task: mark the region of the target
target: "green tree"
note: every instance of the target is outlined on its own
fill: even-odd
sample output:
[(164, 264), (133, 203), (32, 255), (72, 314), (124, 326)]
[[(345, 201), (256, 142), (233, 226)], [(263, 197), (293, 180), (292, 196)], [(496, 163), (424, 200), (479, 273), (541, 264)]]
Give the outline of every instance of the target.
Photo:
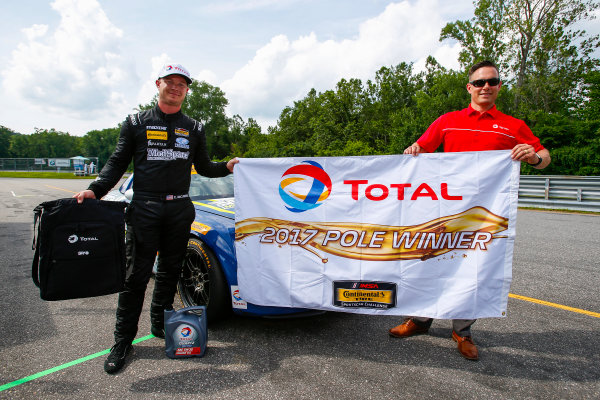
[(12, 157), (10, 151), (10, 145), (11, 137), (18, 134), (10, 129), (6, 127), (0, 125), (0, 158), (8, 158)]
[(355, 79), (347, 80), (343, 79), (336, 84), (336, 90), (329, 90), (319, 95), (321, 106), (317, 114), (310, 119), (310, 126), (313, 131), (312, 139), (317, 156), (335, 156), (342, 155), (340, 150), (344, 148), (347, 142), (360, 140), (366, 142), (372, 141), (374, 137), (367, 137), (364, 133), (364, 127), (367, 117), (363, 112), (366, 98), (361, 80)]
[(551, 149), (552, 163), (545, 169), (541, 171), (525, 166), (523, 172), (529, 174), (589, 175), (600, 175), (600, 120), (590, 121), (582, 120), (575, 115), (567, 115), (549, 114), (539, 111), (535, 116), (535, 124), (532, 129), (535, 135), (542, 138), (545, 146)]
[(19, 158), (23, 158), (28, 157), (29, 151), (28, 152), (29, 144), (29, 135), (18, 135), (10, 137), (9, 153), (12, 157)]
[(115, 128), (111, 128), (100, 130), (94, 130), (86, 133), (82, 138), (81, 148), (82, 150), (82, 155), (88, 157), (98, 157), (98, 169), (99, 171), (106, 162), (114, 150), (118, 141), (120, 130), (119, 126)]
[(278, 146), (276, 134), (262, 133), (259, 126), (259, 131), (252, 129), (248, 129), (248, 141), (246, 149), (243, 155), (244, 157), (255, 158), (265, 158), (276, 157), (280, 155), (279, 151), (280, 147)]
[(414, 122), (416, 99), (416, 93), (423, 87), (422, 74), (414, 75), (412, 64), (402, 63), (393, 67), (382, 67), (376, 72), (374, 80), (367, 82), (366, 89), (369, 101), (364, 103), (366, 108), (363, 112), (365, 120), (365, 130), (364, 135), (370, 140), (366, 143), (379, 154), (397, 153), (401, 147), (411, 139), (415, 132)]
[[(305, 98), (294, 103), (294, 107), (286, 107), (281, 114), (277, 125), (271, 132), (274, 147), (279, 149), (277, 156), (332, 156), (343, 155), (343, 150), (348, 142), (360, 142), (368, 145), (374, 139), (365, 134), (364, 125), (368, 118), (364, 112), (366, 108), (365, 104), (368, 100), (361, 81), (357, 79), (342, 79), (337, 84), (335, 90), (329, 90), (318, 94), (313, 88)], [(363, 146), (352, 146), (354, 155)]]
[(576, 101), (574, 108), (582, 119), (592, 121), (600, 121), (600, 71), (594, 70), (595, 71), (590, 71), (584, 75), (584, 84), (582, 85), (581, 96)]
[(357, 79), (340, 79), (335, 88), (318, 94), (313, 88), (304, 99), (295, 102), (293, 107), (286, 107), (281, 114), (277, 125), (268, 136), (258, 136), (250, 139), (248, 156), (335, 156), (384, 154), (399, 153), (420, 135), (437, 116), (439, 110), (449, 111), (448, 106), (459, 102), (462, 108), (465, 103), (465, 79), (452, 72), (447, 72), (431, 59), (429, 73), (413, 73), (411, 64), (403, 63), (393, 67), (383, 67), (376, 73), (375, 78), (364, 85)]
[(322, 106), (322, 99), (317, 93), (315, 89), (311, 89), (305, 98), (299, 101), (295, 101), (293, 107), (288, 106), (283, 109), (280, 115), (277, 126), (270, 130), (269, 134), (273, 136), (268, 141), (270, 150), (275, 152), (273, 156), (285, 157), (286, 156), (315, 156), (315, 151), (313, 150), (314, 120), (315, 116), (318, 115)]
[(261, 134), (262, 129), (258, 123), (253, 119), (251, 117), (246, 123), (240, 115), (235, 115), (231, 120), (228, 136), (227, 136), (230, 149), (230, 153), (228, 157), (241, 157), (247, 151), (250, 139), (252, 136)]
[[(211, 85), (206, 82), (194, 80), (189, 86), (190, 89), (182, 107), (182, 112), (191, 117), (204, 122), (208, 131), (210, 126), (216, 127), (220, 123), (222, 124), (226, 119), (225, 109), (228, 103), (224, 93), (220, 88)], [(212, 128), (211, 133), (215, 132), (218, 128)]]
[(442, 30), (440, 40), (455, 39), (463, 46), (460, 59), (464, 68), (473, 63), (485, 59), (495, 60), (499, 64), (504, 81), (514, 86), (513, 107), (518, 116), (525, 117), (532, 111), (561, 112), (569, 109), (572, 105), (569, 100), (574, 98), (577, 91), (581, 88), (583, 73), (598, 66), (598, 61), (592, 57), (592, 53), (599, 47), (600, 39), (598, 35), (590, 36), (584, 30), (576, 29), (577, 24), (593, 18), (593, 12), (598, 9), (598, 2), (591, 0), (477, 0), (475, 16), (470, 21), (457, 21), (446, 25)]
[[(474, 0), (475, 7), (474, 16), (471, 20), (463, 21), (457, 21), (449, 23), (442, 29), (439, 40), (452, 39), (456, 40), (461, 44), (462, 49), (459, 55), (459, 62), (465, 71), (473, 64), (478, 61), (485, 60), (497, 60), (500, 64), (503, 61), (501, 55), (505, 53), (508, 44), (503, 40), (505, 37), (505, 32), (507, 8), (510, 6), (511, 0)], [(505, 65), (499, 65), (501, 68)]]
[(35, 133), (28, 135), (18, 135), (11, 137), (10, 152), (14, 157), (23, 158), (36, 158), (41, 157), (50, 158), (54, 157), (61, 158), (66, 158), (81, 154), (81, 149), (80, 145), (81, 139), (80, 137), (71, 136), (67, 133), (57, 131), (53, 129), (47, 130), (36, 129)]

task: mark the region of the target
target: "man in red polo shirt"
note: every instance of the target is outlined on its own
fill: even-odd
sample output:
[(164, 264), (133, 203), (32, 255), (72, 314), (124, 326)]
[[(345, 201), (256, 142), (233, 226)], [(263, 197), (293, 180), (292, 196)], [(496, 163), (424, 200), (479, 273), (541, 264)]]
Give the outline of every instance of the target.
[[(438, 118), (417, 141), (404, 150), (404, 154), (416, 155), (427, 152), (434, 152), (442, 143), (445, 152), (479, 151), (492, 150), (511, 150), (512, 159), (527, 163), (537, 169), (544, 169), (551, 161), (549, 151), (542, 146), (540, 141), (523, 121), (502, 113), (496, 109), (495, 102), (502, 84), (496, 65), (490, 61), (482, 61), (472, 66), (469, 71), (469, 82), (466, 87), (471, 96), (470, 106), (462, 110), (448, 113)], [(458, 351), (467, 359), (478, 360), (478, 350), (471, 337), (470, 327), (477, 320), (454, 319), (452, 337), (458, 344)], [(408, 318), (401, 324), (389, 330), (390, 335), (396, 337), (406, 337), (427, 332), (434, 319), (414, 316)]]

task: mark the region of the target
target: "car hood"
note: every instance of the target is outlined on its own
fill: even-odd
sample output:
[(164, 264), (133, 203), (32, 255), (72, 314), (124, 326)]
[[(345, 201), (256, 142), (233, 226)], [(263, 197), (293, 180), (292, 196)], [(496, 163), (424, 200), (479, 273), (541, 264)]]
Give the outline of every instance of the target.
[(208, 213), (218, 215), (233, 220), (235, 217), (235, 204), (233, 196), (228, 198), (214, 199), (196, 200), (192, 200), (198, 211), (202, 211)]

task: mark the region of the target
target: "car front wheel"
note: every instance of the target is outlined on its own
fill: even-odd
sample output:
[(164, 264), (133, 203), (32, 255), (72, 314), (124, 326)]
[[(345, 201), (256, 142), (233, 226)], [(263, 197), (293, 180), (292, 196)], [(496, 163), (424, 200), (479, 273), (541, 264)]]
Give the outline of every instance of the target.
[(190, 238), (187, 249), (182, 271), (178, 283), (178, 291), (182, 302), (185, 307), (194, 306), (206, 306), (207, 310), (207, 321), (209, 322), (217, 320), (227, 316), (231, 313), (230, 295), (222, 269), (217, 259), (210, 248), (202, 241), (196, 238)]

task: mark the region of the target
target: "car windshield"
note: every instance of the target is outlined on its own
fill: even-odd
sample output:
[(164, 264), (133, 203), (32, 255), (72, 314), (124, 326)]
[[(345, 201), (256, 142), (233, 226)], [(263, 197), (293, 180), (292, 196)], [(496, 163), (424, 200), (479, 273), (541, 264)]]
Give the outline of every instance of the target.
[(192, 174), (189, 192), (190, 198), (194, 200), (213, 199), (217, 198), (234, 197), (234, 188), (233, 173), (225, 177), (215, 178), (209, 178), (196, 174)]

